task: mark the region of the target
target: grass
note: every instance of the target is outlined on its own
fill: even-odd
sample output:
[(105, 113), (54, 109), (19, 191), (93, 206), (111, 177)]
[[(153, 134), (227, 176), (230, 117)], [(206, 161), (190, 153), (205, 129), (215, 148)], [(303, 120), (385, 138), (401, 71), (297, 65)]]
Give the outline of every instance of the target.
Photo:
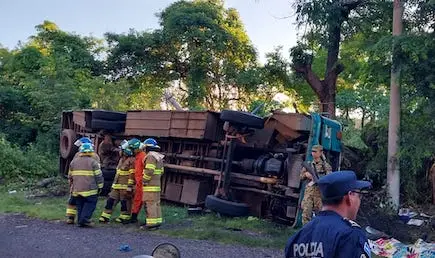
[[(289, 227), (280, 225), (256, 218), (251, 217), (245, 218), (225, 218), (212, 214), (189, 216), (185, 208), (178, 206), (165, 204), (161, 207), (164, 218), (164, 224), (159, 231), (153, 231), (157, 234), (175, 237), (203, 240), (208, 240), (228, 244), (237, 244), (252, 247), (262, 247), (283, 249), (287, 240), (295, 231)], [(48, 220), (64, 220), (67, 197), (60, 197), (29, 199), (26, 198), (24, 192), (18, 192), (10, 195), (6, 190), (0, 188), (0, 213), (22, 213), (30, 217)], [(103, 210), (106, 198), (100, 198), (94, 216), (95, 221)], [(108, 225), (103, 225), (97, 224), (97, 227), (123, 227), (115, 222)], [(113, 218), (116, 218), (119, 214), (119, 205), (114, 209)], [(138, 218), (143, 222), (145, 220), (143, 210)], [(372, 257), (380, 257), (373, 254)]]
[(255, 218), (223, 218), (219, 217), (214, 214), (206, 214), (208, 215), (191, 217), (184, 220), (184, 224), (189, 221), (191, 224), (187, 227), (177, 227), (175, 222), (173, 228), (162, 229), (160, 233), (178, 237), (205, 240), (210, 240), (228, 244), (240, 244), (252, 247), (265, 247), (282, 249), (285, 245), (287, 239), (295, 231), (287, 227), (276, 225), (276, 224)]
[[(265, 247), (282, 249), (285, 245), (287, 239), (294, 231), (293, 229), (253, 217), (243, 218), (227, 218), (219, 217), (214, 214), (208, 214), (200, 216), (196, 215), (192, 216), (187, 214), (187, 209), (177, 206), (166, 204), (162, 204), (162, 211), (164, 219), (164, 223), (161, 229), (153, 232), (160, 234), (175, 237), (203, 240), (208, 240), (228, 244), (237, 244), (254, 247)], [(58, 197), (27, 199), (24, 192), (20, 192), (9, 194), (5, 189), (0, 189), (0, 213), (22, 213), (30, 217), (48, 220), (64, 220), (67, 200), (67, 197)], [(106, 198), (100, 198), (93, 216), (95, 222), (104, 208)], [(101, 225), (97, 223), (97, 227), (104, 227), (113, 226), (122, 227), (115, 222), (108, 225)], [(119, 214), (119, 204), (114, 210), (112, 218), (116, 218)], [(145, 219), (143, 210), (138, 218), (142, 223)]]

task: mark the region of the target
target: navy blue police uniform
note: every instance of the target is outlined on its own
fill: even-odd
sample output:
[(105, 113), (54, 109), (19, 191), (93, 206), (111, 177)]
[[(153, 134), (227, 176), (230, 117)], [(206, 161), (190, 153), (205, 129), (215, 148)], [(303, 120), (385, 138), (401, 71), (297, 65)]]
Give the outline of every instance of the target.
[[(285, 258), (301, 257), (350, 258), (364, 258), (371, 257), (371, 250), (365, 233), (357, 223), (343, 217), (334, 211), (328, 210), (323, 210), (316, 217), (288, 240), (285, 250)], [(321, 178), (318, 183), (323, 199), (328, 199), (341, 197), (345, 195), (350, 191), (366, 188), (372, 185), (366, 181), (358, 181), (354, 172), (350, 171), (340, 171), (332, 173)]]

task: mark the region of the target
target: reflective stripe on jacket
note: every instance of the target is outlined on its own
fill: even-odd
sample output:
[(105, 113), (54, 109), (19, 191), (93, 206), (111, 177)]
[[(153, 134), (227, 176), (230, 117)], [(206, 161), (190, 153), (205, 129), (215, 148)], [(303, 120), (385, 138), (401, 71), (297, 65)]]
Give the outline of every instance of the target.
[(126, 190), (129, 186), (132, 187), (134, 183), (133, 178), (134, 180), (134, 172), (135, 158), (133, 157), (129, 157), (123, 156), (119, 161), (114, 181), (113, 182), (112, 187), (113, 189)]
[(98, 189), (103, 187), (104, 180), (100, 169), (100, 165), (95, 158), (90, 154), (86, 154), (82, 153), (74, 158), (70, 164), (68, 177), (70, 181), (71, 189), (71, 194), (74, 196), (83, 196), (85, 197), (98, 194)]
[(143, 191), (146, 192), (158, 192), (162, 191), (160, 186), (161, 184), (160, 180), (164, 170), (163, 169), (163, 159), (164, 155), (161, 154), (156, 152), (151, 151), (147, 155), (144, 163), (145, 163), (144, 171), (143, 176)]

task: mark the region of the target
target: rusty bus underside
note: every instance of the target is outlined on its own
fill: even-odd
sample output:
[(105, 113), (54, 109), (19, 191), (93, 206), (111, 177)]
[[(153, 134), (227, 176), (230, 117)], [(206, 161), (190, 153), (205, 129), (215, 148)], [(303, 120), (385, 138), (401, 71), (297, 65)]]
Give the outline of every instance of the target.
[[(118, 139), (137, 137), (143, 140), (148, 137), (155, 137), (162, 149), (162, 153), (166, 155), (165, 162), (165, 172), (162, 179), (162, 199), (193, 206), (203, 206), (207, 195), (215, 193), (219, 181), (223, 176), (222, 172), (225, 165), (224, 148), (228, 144), (225, 140), (225, 134), (223, 128), (224, 122), (219, 119), (219, 113), (212, 112), (172, 111), (128, 111), (126, 117), (124, 130), (112, 133)], [(236, 146), (233, 154), (231, 170), (230, 191), (237, 201), (249, 204), (251, 213), (256, 216), (276, 219), (288, 222), (292, 222), (296, 216), (299, 196), (299, 188), (300, 184), (299, 173), (305, 155), (311, 124), (310, 117), (298, 114), (275, 113), (265, 121), (264, 129), (257, 129), (249, 135), (236, 139)], [(98, 134), (99, 128), (89, 128), (92, 110), (63, 112), (62, 129), (70, 129), (75, 132), (76, 138), (87, 136), (92, 139), (97, 148), (103, 138)], [(60, 157), (60, 172), (66, 176), (72, 154), (65, 158)]]

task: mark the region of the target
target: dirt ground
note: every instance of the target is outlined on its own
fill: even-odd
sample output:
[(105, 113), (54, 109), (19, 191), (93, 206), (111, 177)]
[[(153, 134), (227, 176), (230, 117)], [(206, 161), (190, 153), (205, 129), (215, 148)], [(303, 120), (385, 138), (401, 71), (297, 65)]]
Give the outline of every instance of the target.
[[(131, 257), (142, 254), (150, 255), (153, 249), (159, 244), (166, 242), (172, 243), (178, 247), (181, 253), (181, 257), (202, 257), (206, 258), (236, 257), (240, 258), (247, 257), (265, 257), (270, 258), (283, 256), (283, 250), (263, 248), (252, 248), (236, 245), (228, 245), (220, 244), (209, 241), (182, 239), (157, 235), (150, 232), (141, 232), (117, 227), (93, 228), (80, 228), (60, 222), (39, 220), (26, 217), (24, 215), (0, 214), (0, 257), (96, 257)], [(128, 252), (122, 252), (118, 250), (122, 244), (128, 244), (132, 250)]]
[(426, 220), (424, 224), (421, 226), (408, 225), (400, 219), (398, 215), (390, 212), (386, 212), (386, 209), (380, 207), (380, 202), (384, 193), (381, 191), (379, 192), (375, 192), (364, 196), (362, 201), (357, 220), (362, 227), (370, 226), (376, 229), (384, 232), (394, 238), (406, 244), (413, 244), (416, 240), (420, 238), (427, 242), (435, 242), (435, 205), (430, 205), (410, 207), (412, 211), (426, 214), (433, 217), (430, 219), (419, 217), (415, 218), (421, 218)]

